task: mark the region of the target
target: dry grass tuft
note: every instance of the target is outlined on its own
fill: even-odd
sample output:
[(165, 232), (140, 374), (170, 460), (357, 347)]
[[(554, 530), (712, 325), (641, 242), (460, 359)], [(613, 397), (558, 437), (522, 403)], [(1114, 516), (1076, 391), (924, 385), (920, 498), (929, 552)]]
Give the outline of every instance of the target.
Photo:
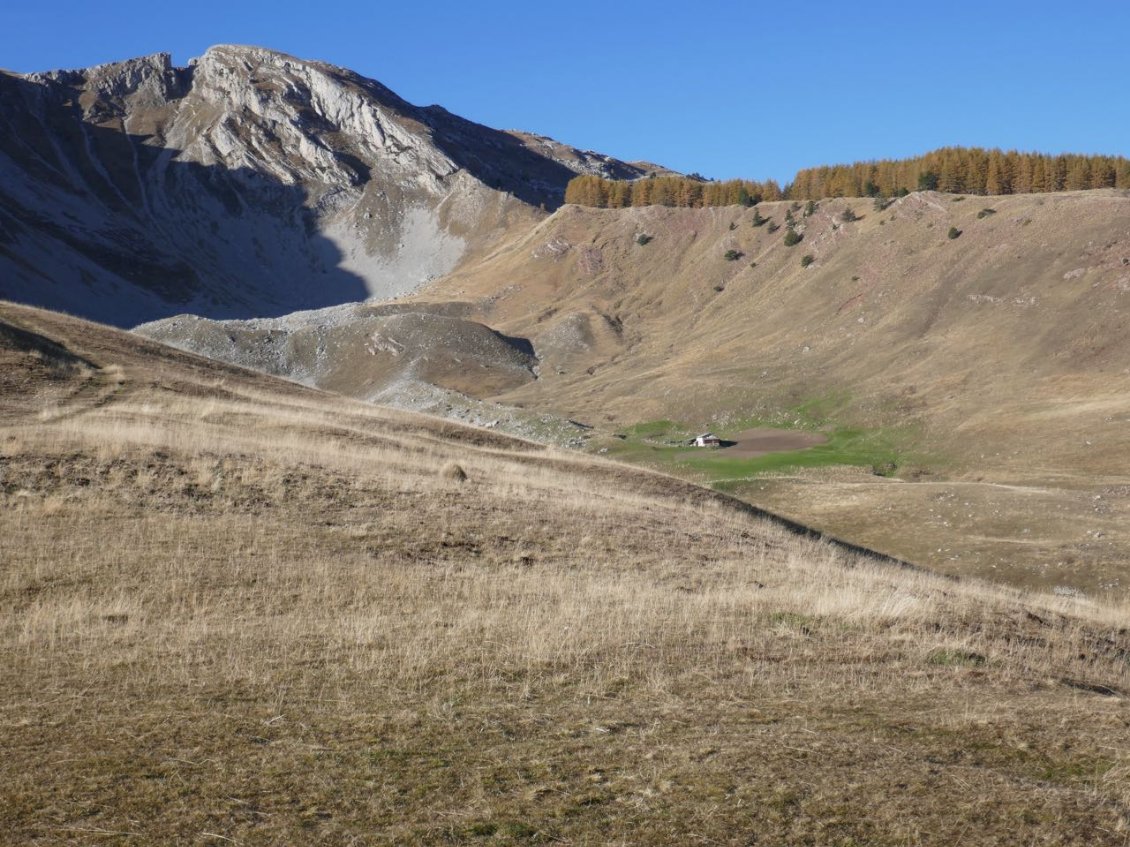
[(465, 482), (468, 478), (466, 472), (462, 466), (454, 462), (448, 462), (440, 469), (440, 476), (444, 479), (450, 480), (459, 483)]

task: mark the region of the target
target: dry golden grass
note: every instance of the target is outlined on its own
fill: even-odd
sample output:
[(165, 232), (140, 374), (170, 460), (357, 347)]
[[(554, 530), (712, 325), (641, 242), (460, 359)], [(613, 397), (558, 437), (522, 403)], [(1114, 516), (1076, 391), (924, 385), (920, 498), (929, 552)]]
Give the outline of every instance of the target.
[[(540, 843), (593, 844), (1125, 844), (1130, 838), (1130, 642), (1126, 607), (1021, 592), (907, 570), (796, 535), (726, 499), (679, 481), (432, 420), (365, 406), (171, 352), (111, 331), (40, 312), (0, 304), (0, 318), (55, 338), (99, 368), (71, 395), (41, 419), (43, 396), (27, 391), (0, 426), (0, 840), (12, 844)], [(465, 482), (442, 473), (454, 461), (466, 471)]]
[[(777, 482), (770, 497), (749, 489), (742, 497), (921, 565), (1047, 590), (1062, 584), (1090, 594), (1124, 594), (1130, 582), (1130, 464), (1130, 376), (1123, 301), (1130, 286), (1129, 196), (1123, 190), (992, 197), (993, 216), (976, 217), (984, 205), (930, 192), (912, 194), (879, 211), (869, 199), (824, 199), (812, 216), (796, 215), (815, 265), (802, 267), (797, 251), (783, 245), (784, 231), (752, 226), (753, 209), (594, 208), (565, 207), (490, 256), (467, 263), (420, 294), (418, 299), (480, 303), (481, 319), (508, 334), (532, 339), (541, 359), (539, 379), (495, 398), (612, 429), (663, 419), (679, 421), (690, 431), (734, 432), (744, 420), (789, 423), (811, 417), (884, 436), (900, 453), (899, 477), (945, 485), (960, 500), (991, 501), (967, 514), (955, 510), (928, 540), (900, 530), (906, 519), (923, 526), (932, 522), (930, 494), (881, 484), (840, 487), (809, 484), (816, 475), (807, 471)], [(759, 204), (758, 214), (782, 223), (790, 203)], [(1040, 498), (1009, 495), (1000, 485), (1044, 487)], [(964, 231), (957, 241), (945, 237), (951, 225)], [(726, 261), (728, 249), (744, 253), (743, 261)], [(850, 208), (858, 219), (845, 225), (841, 215)], [(641, 232), (653, 237), (645, 247), (635, 241)]]
[[(804, 267), (781, 229), (753, 225), (754, 210), (739, 207), (598, 209), (566, 206), (545, 219), (515, 223), (489, 250), (471, 252), (456, 270), (406, 301), (340, 311), (333, 320), (329, 359), (314, 354), (321, 346), (292, 336), (288, 365), (260, 343), (260, 329), (177, 320), (145, 330), (159, 338), (278, 373), (281, 368), (336, 392), (365, 397), (400, 374), (522, 408), (523, 431), (570, 441), (581, 434), (570, 426), (539, 427), (538, 417), (584, 421), (593, 446), (706, 483), (840, 537), (938, 571), (1000, 580), (1024, 588), (1125, 596), (1130, 582), (1130, 371), (1122, 301), (1130, 287), (1129, 193), (1107, 190), (993, 197), (993, 216), (965, 198), (920, 191), (880, 208), (867, 198), (821, 200), (811, 215), (793, 209), (815, 263)], [(841, 485), (823, 485), (824, 471), (795, 469), (766, 485), (729, 488), (744, 462), (700, 467), (611, 438), (618, 429), (672, 419), (688, 433), (709, 430), (730, 437), (750, 426), (768, 424), (857, 431), (840, 452), (822, 457), (894, 475), (912, 487), (867, 474)], [(458, 315), (532, 342), (539, 362), (535, 380), (492, 343), (487, 356), (474, 340), (482, 334), (448, 333), (405, 336), (406, 352), (376, 363), (370, 349), (373, 314), (391, 309)], [(756, 214), (783, 222), (790, 202), (760, 203)], [(417, 358), (419, 345), (466, 349)], [(417, 403), (422, 387), (387, 395)], [(453, 416), (472, 412), (458, 400), (444, 405)], [(488, 415), (489, 406), (470, 404), (474, 414)], [(952, 226), (964, 233), (957, 241), (945, 236)], [(726, 261), (729, 251), (745, 254), (743, 261)]]

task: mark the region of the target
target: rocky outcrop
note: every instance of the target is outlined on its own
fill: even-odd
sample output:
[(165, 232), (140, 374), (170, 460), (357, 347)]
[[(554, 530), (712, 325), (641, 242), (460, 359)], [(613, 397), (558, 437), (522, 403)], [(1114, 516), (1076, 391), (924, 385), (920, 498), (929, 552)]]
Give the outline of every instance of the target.
[(481, 127), (436, 107), (416, 108), (380, 84), (347, 70), (254, 47), (218, 46), (181, 69), (165, 53), (79, 70), (22, 75), (0, 74), (0, 296), (126, 326), (186, 311), (218, 318), (262, 317), (405, 293), (453, 269), (467, 253), (488, 245), (507, 225), (560, 205), (566, 181), (578, 172), (641, 174), (644, 169), (530, 136)]
[(466, 303), (416, 303), (352, 304), (269, 319), (216, 321), (185, 314), (139, 326), (134, 331), (151, 339), (212, 358), (368, 400), (379, 398), (391, 388), (409, 383), (480, 397), (516, 388), (537, 379), (539, 363), (529, 340), (506, 336), (466, 317)]

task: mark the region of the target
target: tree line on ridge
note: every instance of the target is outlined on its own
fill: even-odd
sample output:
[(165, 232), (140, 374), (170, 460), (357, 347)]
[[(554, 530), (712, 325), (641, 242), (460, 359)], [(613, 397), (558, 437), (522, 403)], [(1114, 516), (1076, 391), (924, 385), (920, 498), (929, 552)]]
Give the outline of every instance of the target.
[(833, 197), (895, 197), (917, 190), (936, 190), (949, 193), (987, 195), (1054, 192), (1106, 188), (1130, 188), (1130, 159), (1119, 156), (1026, 153), (995, 149), (947, 147), (916, 157), (807, 168), (798, 172), (793, 182), (782, 187), (772, 180), (761, 182), (745, 180), (710, 181), (698, 176), (651, 176), (634, 180), (612, 180), (590, 175), (576, 176), (566, 187), (565, 203), (606, 208), (621, 208), (652, 205), (692, 207), (747, 205), (776, 200), (816, 200)]

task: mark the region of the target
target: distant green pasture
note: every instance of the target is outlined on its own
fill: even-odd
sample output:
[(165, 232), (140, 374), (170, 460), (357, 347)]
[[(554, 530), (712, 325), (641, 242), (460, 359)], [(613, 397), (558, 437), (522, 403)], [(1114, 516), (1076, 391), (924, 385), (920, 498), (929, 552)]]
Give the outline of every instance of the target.
[(760, 427), (822, 432), (828, 439), (826, 443), (808, 448), (769, 453), (758, 457), (735, 457), (724, 448), (695, 448), (687, 443), (700, 430), (669, 420), (644, 422), (622, 429), (617, 440), (607, 445), (609, 456), (645, 464), (679, 475), (691, 475), (722, 487), (730, 483), (766, 473), (832, 466), (855, 466), (871, 468), (876, 474), (893, 475), (904, 461), (900, 444), (906, 440), (904, 434), (882, 429), (868, 429), (831, 426), (822, 416), (812, 415), (810, 406), (796, 408), (791, 424), (783, 424), (779, 421), (743, 420), (710, 430), (724, 440), (733, 440), (742, 431)]

